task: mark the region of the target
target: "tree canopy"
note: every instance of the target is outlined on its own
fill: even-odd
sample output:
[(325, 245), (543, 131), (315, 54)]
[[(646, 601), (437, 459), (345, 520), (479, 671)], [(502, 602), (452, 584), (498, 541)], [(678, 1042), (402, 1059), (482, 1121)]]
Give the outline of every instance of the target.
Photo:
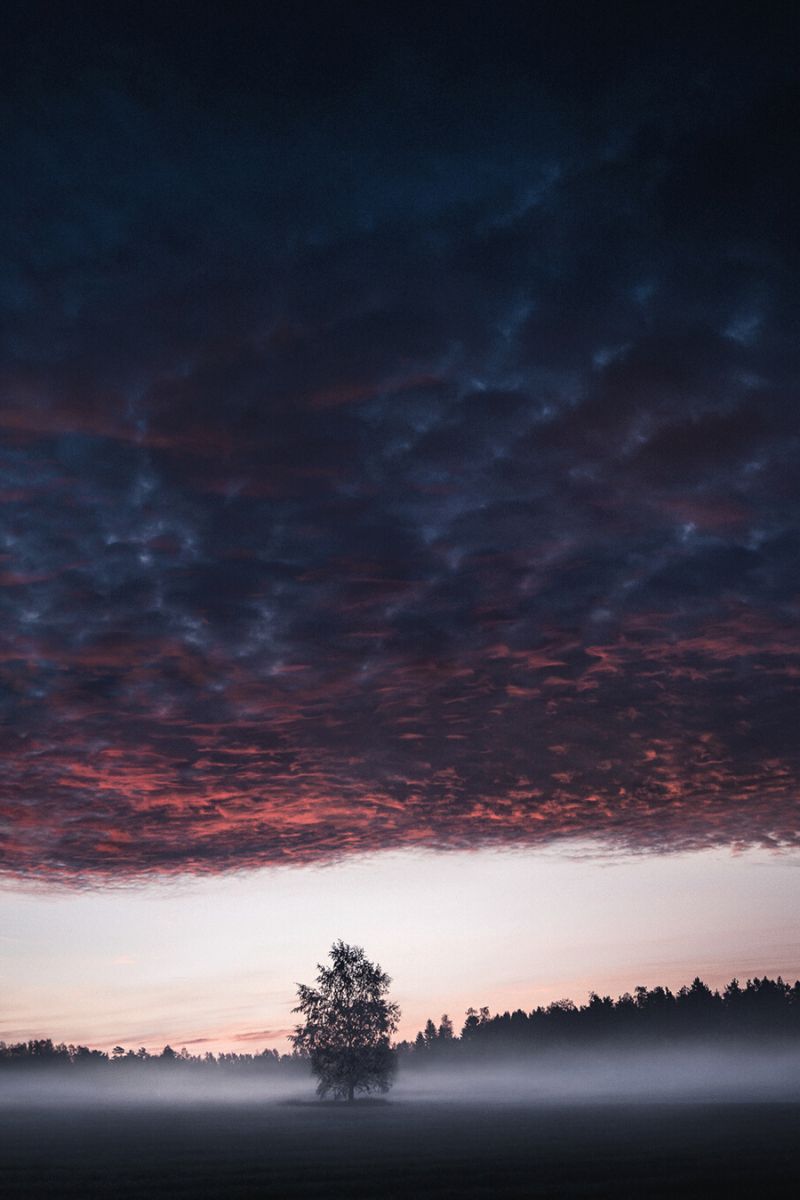
[(317, 1091), (321, 1098), (330, 1095), (352, 1101), (357, 1092), (388, 1091), (393, 1078), (395, 1063), (390, 1038), (396, 1030), (400, 1012), (398, 1006), (386, 998), (392, 979), (378, 965), (368, 960), (363, 949), (337, 940), (329, 951), (330, 967), (319, 963), (315, 987), (297, 984), (298, 1005), (292, 1010), (303, 1014), (304, 1022), (297, 1025), (291, 1039), (296, 1050), (309, 1056), (312, 1069), (318, 1080)]

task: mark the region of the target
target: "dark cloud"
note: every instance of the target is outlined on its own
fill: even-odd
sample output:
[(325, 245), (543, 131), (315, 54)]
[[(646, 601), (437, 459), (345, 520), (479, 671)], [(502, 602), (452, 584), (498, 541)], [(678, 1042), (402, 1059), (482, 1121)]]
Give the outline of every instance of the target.
[(1, 869), (9, 874), (80, 880), (323, 860), (382, 847), (538, 843), (579, 836), (639, 849), (798, 843), (798, 603), (797, 255), (790, 208), (796, 177), (790, 32), (730, 10), (723, 30), (712, 16), (599, 19), (567, 7), (532, 31), (512, 5), (503, 28), (460, 29), (343, 23), (322, 6), (257, 28), (235, 18), (178, 36), (169, 12), (123, 31), (101, 13), (95, 32), (57, 17), (35, 38), (21, 9), (10, 28), (28, 57), (6, 74), (7, 166), (0, 176), (4, 217), (0, 521)]

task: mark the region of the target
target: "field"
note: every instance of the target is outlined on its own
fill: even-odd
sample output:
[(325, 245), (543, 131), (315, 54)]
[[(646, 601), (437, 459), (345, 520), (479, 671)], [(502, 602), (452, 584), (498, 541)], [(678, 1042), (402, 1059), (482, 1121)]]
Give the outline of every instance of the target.
[(800, 1105), (795, 1103), (523, 1104), (397, 1100), (343, 1106), (308, 1102), (144, 1104), (139, 1100), (105, 1106), (3, 1105), (0, 1114), (0, 1192), (6, 1200), (180, 1197), (242, 1198), (347, 1197), (624, 1197), (788, 1196), (795, 1194), (800, 1170)]

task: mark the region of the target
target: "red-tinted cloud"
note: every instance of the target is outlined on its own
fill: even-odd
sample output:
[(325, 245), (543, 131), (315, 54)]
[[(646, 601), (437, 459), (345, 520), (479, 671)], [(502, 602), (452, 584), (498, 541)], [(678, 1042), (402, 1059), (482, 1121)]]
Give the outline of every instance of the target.
[[(414, 82), (376, 58), (368, 80), (352, 66), (300, 86), (242, 42), (233, 79), (221, 62), (200, 87), (182, 55), (144, 84), (112, 64), (139, 60), (121, 45), (77, 72), (30, 41), (10, 121), (14, 175), (0, 197), (11, 238), (0, 259), (4, 307), (0, 390), (0, 869), (8, 875), (76, 882), (323, 860), (387, 847), (537, 844), (576, 836), (648, 851), (721, 844), (795, 845), (798, 835), (798, 460), (795, 224), (787, 167), (794, 149), (793, 59), (778, 41), (761, 57), (731, 27), (722, 64), (711, 62), (701, 37), (677, 48), (636, 27), (642, 54), (598, 71), (596, 45), (538, 49), (541, 70), (480, 43), (501, 71), (428, 71), (403, 40)], [(589, 136), (575, 77), (598, 88)]]
[[(62, 660), (36, 734), (5, 741), (8, 792), (0, 810), (5, 826), (4, 869), (27, 877), (122, 880), (149, 872), (212, 871), (278, 863), (304, 863), (391, 847), (466, 847), (484, 844), (538, 844), (567, 837), (594, 838), (632, 848), (664, 850), (718, 844), (792, 845), (797, 842), (796, 764), (786, 752), (781, 713), (797, 701), (800, 661), (789, 628), (769, 626), (741, 608), (716, 622), (698, 625), (681, 640), (663, 639), (664, 613), (637, 617), (604, 645), (585, 646), (558, 637), (536, 651), (492, 645), (466, 652), (456, 661), (374, 656), (367, 672), (359, 658), (334, 673), (313, 662), (268, 673), (261, 662), (223, 662), (213, 656), (179, 660), (171, 646), (145, 645)], [(81, 692), (108, 670), (126, 683), (111, 715), (105, 702), (86, 701)], [(181, 691), (155, 698), (152, 686), (171, 662)]]

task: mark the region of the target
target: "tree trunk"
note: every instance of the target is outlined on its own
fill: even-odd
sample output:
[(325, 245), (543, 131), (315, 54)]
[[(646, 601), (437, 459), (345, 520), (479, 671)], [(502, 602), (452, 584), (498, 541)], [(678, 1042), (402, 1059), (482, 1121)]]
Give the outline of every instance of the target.
[(352, 1103), (354, 1100), (354, 1087), (353, 1083), (349, 1083), (348, 1088), (348, 1092), (347, 1099), (348, 1103)]

